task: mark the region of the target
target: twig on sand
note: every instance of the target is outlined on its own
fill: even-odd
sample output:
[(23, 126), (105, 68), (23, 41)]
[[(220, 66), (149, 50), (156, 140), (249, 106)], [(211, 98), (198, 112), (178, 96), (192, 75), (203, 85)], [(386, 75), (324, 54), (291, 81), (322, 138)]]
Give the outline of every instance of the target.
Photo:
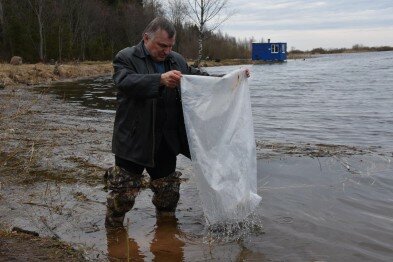
[(51, 232), (56, 239), (60, 239), (60, 236), (55, 232), (54, 231), (54, 230), (56, 227), (51, 228), (48, 224), (46, 219), (43, 215), (42, 217), (41, 215), (40, 220), (48, 230), (49, 231)]

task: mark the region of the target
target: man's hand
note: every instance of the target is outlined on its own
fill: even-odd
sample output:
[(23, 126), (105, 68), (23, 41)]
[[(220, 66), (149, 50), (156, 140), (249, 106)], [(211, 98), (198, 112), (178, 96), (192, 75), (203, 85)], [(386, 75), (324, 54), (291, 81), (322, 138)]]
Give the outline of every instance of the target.
[(176, 70), (172, 70), (165, 73), (161, 74), (161, 77), (160, 84), (164, 85), (169, 88), (175, 88), (175, 87), (180, 85), (180, 80), (182, 76), (182, 74), (181, 72)]
[(247, 67), (245, 70), (246, 77), (249, 78), (250, 76), (250, 71)]

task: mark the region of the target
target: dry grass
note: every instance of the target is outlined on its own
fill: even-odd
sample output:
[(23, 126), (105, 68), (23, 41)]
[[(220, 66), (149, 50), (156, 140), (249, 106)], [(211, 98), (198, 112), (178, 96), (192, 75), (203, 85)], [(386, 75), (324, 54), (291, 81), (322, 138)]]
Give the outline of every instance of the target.
[[(76, 62), (57, 65), (53, 65), (40, 63), (34, 64), (10, 65), (11, 64), (0, 63), (0, 86), (11, 87), (23, 85), (28, 85), (49, 84), (52, 82), (60, 80), (81, 78), (86, 77), (90, 77), (102, 75), (109, 75), (113, 73), (113, 64), (109, 61), (87, 61), (83, 62)], [(251, 60), (245, 59), (227, 59), (219, 62), (211, 61), (202, 61), (201, 66), (206, 67), (230, 65), (252, 64)], [(193, 60), (188, 63), (193, 65)]]
[[(0, 92), (0, 167), (2, 171), (0, 180), (5, 184), (24, 183), (53, 180), (60, 180), (66, 183), (75, 183), (80, 177), (86, 182), (96, 183), (104, 169), (87, 161), (97, 155), (88, 145), (97, 145), (106, 142), (100, 140), (101, 132), (94, 137), (91, 133), (90, 123), (80, 121), (80, 125), (76, 118), (83, 113), (65, 104), (54, 101), (44, 94), (28, 92), (22, 88), (11, 89)], [(72, 117), (64, 116), (64, 111), (76, 116)], [(92, 137), (99, 142), (89, 141)], [(79, 176), (75, 174), (84, 174), (87, 176)], [(105, 149), (99, 147), (99, 151)], [(87, 146), (83, 145), (86, 140)], [(92, 118), (93, 122), (98, 120)], [(110, 135), (105, 133), (107, 138)]]
[(314, 55), (310, 53), (288, 53), (287, 58), (288, 59), (306, 59), (316, 57), (319, 55)]
[[(223, 59), (225, 60), (220, 60), (219, 62), (211, 60), (212, 61), (205, 60), (201, 61), (201, 66), (204, 67), (226, 66), (235, 65), (244, 65), (251, 64), (253, 63), (251, 59)], [(188, 63), (189, 65), (193, 65), (194, 63), (194, 61), (189, 61)]]
[(72, 63), (56, 65), (44, 64), (40, 63), (34, 64), (24, 64), (15, 66), (8, 64), (0, 64), (0, 85), (7, 87), (12, 86), (27, 85), (48, 84), (54, 81), (77, 78), (111, 74), (113, 69), (112, 63), (108, 61), (98, 62), (87, 61), (82, 63)]
[(78, 251), (74, 249), (69, 245), (54, 239), (47, 237), (42, 238), (28, 234), (20, 233), (13, 231), (0, 231), (0, 247), (1, 261), (73, 261), (86, 261), (82, 251)]

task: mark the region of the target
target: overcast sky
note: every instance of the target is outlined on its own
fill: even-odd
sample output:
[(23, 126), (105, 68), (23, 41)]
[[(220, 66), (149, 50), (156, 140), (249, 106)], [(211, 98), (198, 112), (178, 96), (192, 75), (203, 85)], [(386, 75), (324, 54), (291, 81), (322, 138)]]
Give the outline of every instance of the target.
[(235, 14), (219, 28), (222, 32), (238, 38), (253, 37), (258, 41), (269, 38), (273, 41), (288, 42), (288, 49), (294, 48), (304, 50), (320, 47), (327, 48), (352, 47), (355, 43), (370, 46), (393, 45), (393, 0), (328, 0), (324, 1), (310, 0), (230, 0), (230, 7), (236, 10)]

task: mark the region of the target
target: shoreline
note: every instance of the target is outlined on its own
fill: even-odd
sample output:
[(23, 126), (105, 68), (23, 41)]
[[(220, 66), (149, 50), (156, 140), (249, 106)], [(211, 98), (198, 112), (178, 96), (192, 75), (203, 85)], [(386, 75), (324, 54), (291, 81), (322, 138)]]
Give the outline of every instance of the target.
[[(63, 224), (67, 222), (69, 217), (60, 219), (61, 215), (66, 213), (75, 219), (78, 225), (84, 223), (74, 218), (72, 208), (64, 207), (65, 203), (76, 206), (85, 204), (85, 191), (80, 189), (82, 185), (88, 189), (95, 188), (100, 185), (101, 178), (104, 171), (112, 161), (109, 146), (111, 131), (113, 124), (111, 119), (104, 118), (102, 114), (77, 106), (71, 105), (44, 92), (36, 92), (29, 88), (17, 87), (0, 90), (0, 165), (1, 169), (0, 184), (0, 252), (3, 259), (10, 260), (14, 259), (22, 260), (26, 257), (34, 258), (38, 257), (49, 260), (64, 261), (85, 261), (85, 255), (89, 252), (84, 245), (77, 245), (68, 239), (63, 239), (63, 232), (56, 232), (61, 225), (56, 224), (59, 220)], [(59, 203), (54, 204), (50, 201), (57, 199), (55, 192), (68, 185), (70, 192), (60, 194), (71, 198), (64, 202), (61, 198)], [(24, 231), (15, 233), (15, 226)], [(57, 239), (50, 242), (51, 237)], [(30, 249), (25, 246), (34, 247)]]
[[(85, 61), (85, 62), (57, 64), (47, 64), (41, 63), (31, 64), (13, 65), (6, 63), (0, 63), (0, 89), (17, 87), (22, 86), (26, 86), (45, 85), (60, 81), (73, 81), (81, 79), (109, 75), (113, 74), (113, 66), (111, 61)], [(253, 62), (248, 59), (232, 59), (228, 60), (223, 60), (219, 62), (211, 61), (201, 61), (201, 67), (210, 67), (234, 65), (249, 64)], [(192, 65), (193, 61), (189, 61), (188, 64)]]
[[(0, 164), (2, 171), (0, 193), (0, 243), (6, 243), (5, 258), (15, 258), (19, 253), (14, 251), (21, 250), (32, 242), (40, 244), (35, 251), (43, 257), (50, 257), (53, 252), (66, 256), (72, 246), (75, 252), (83, 252), (86, 259), (106, 260), (118, 246), (111, 248), (104, 222), (106, 207), (106, 193), (102, 188), (101, 178), (106, 168), (113, 165), (113, 156), (109, 149), (113, 124), (113, 117), (82, 106), (71, 104), (50, 94), (36, 92), (28, 88), (0, 90)], [(311, 145), (264, 143), (257, 144), (258, 165), (264, 175), (259, 178), (259, 190), (264, 196), (263, 208), (265, 213), (260, 214), (266, 225), (264, 229), (266, 244), (273, 243), (272, 247), (262, 251), (274, 259), (281, 252), (274, 250), (275, 239), (290, 239), (284, 243), (291, 254), (297, 254), (292, 242), (292, 225), (303, 225), (303, 216), (299, 216), (294, 219), (294, 223), (275, 223), (274, 219), (286, 222), (287, 213), (293, 213), (293, 209), (284, 200), (280, 202), (283, 192), (287, 194), (286, 199), (297, 196), (299, 206), (304, 202), (303, 198), (308, 189), (332, 188), (337, 191), (341, 185), (340, 179), (356, 180), (373, 179), (373, 175), (358, 173), (358, 169), (363, 170), (365, 165), (374, 164), (374, 160), (365, 158), (369, 156), (378, 158), (379, 154), (350, 147), (317, 144)], [(156, 239), (162, 243), (169, 243), (175, 247), (186, 247), (184, 255), (199, 258), (208, 250), (203, 241), (204, 218), (195, 184), (192, 180), (190, 162), (184, 158), (178, 160), (178, 169), (186, 179), (181, 186), (181, 199), (176, 214), (178, 224), (163, 223), (159, 226), (151, 200), (151, 190), (143, 190), (138, 197), (135, 208), (127, 214), (127, 227), (132, 228), (119, 243), (123, 245), (128, 240), (134, 243), (145, 243), (147, 239)], [(234, 243), (230, 243), (232, 252), (225, 249), (216, 253), (219, 258), (238, 257), (235, 251), (240, 249), (251, 256), (262, 257), (257, 251), (252, 249), (242, 249)], [(18, 227), (27, 231), (37, 233), (41, 236), (19, 241), (16, 234), (11, 233), (13, 227)], [(45, 237), (58, 237), (66, 246), (60, 245), (53, 251), (47, 249), (48, 242)], [(281, 204), (282, 210), (288, 210), (281, 214), (277, 214), (276, 205)], [(24, 249), (24, 253), (34, 257), (36, 253), (31, 250)], [(191, 247), (195, 248), (194, 256), (186, 250)], [(168, 248), (169, 252), (176, 252), (183, 249)], [(291, 174), (293, 181), (287, 181), (287, 174)], [(185, 235), (185, 238), (177, 239), (176, 235)], [(294, 227), (303, 233), (303, 227)], [(314, 196), (306, 199), (313, 203)], [(303, 243), (309, 240), (298, 238)], [(323, 195), (320, 204), (325, 200)], [(333, 181), (328, 179), (333, 175)], [(221, 247), (218, 243), (215, 248)]]
[(72, 80), (76, 80), (80, 78), (108, 75), (112, 74), (113, 69), (112, 67), (112, 63), (108, 61), (100, 62), (91, 62), (88, 61), (80, 63), (69, 63), (56, 65), (39, 63), (35, 64), (9, 65), (11, 64), (0, 64), (0, 87), (5, 88), (23, 86), (29, 86), (46, 84), (50, 84), (57, 81)]
[[(24, 86), (46, 85), (61, 81), (73, 81), (81, 79), (109, 75), (113, 74), (113, 66), (111, 61), (85, 61), (85, 62), (57, 64), (47, 64), (41, 63), (31, 64), (13, 65), (6, 63), (0, 63), (0, 90), (6, 88), (12, 88)], [(201, 63), (201, 67), (211, 67), (237, 65), (247, 65), (255, 63), (250, 59), (228, 59), (217, 62), (212, 60), (210, 61), (203, 60)], [(311, 56), (298, 56), (294, 59), (308, 58)], [(187, 61), (190, 66), (193, 64), (193, 61)]]
[[(8, 63), (0, 62), (0, 90), (6, 88), (12, 88), (22, 86), (28, 86), (48, 84), (60, 81), (73, 81), (81, 79), (109, 75), (113, 74), (113, 68), (112, 61), (85, 61), (81, 62), (68, 62), (60, 64), (46, 64), (42, 63), (15, 65), (12, 65)], [(208, 60), (201, 60), (201, 67), (212, 67), (238, 65), (263, 64), (269, 64), (272, 62), (266, 62), (254, 61), (250, 59), (225, 59), (220, 61)], [(309, 52), (293, 53), (288, 52), (287, 60), (302, 60), (324, 56), (335, 54), (348, 54), (370, 52), (378, 52), (376, 51), (345, 51), (347, 52), (327, 53), (313, 53)], [(188, 64), (192, 66), (195, 60), (188, 60)]]

